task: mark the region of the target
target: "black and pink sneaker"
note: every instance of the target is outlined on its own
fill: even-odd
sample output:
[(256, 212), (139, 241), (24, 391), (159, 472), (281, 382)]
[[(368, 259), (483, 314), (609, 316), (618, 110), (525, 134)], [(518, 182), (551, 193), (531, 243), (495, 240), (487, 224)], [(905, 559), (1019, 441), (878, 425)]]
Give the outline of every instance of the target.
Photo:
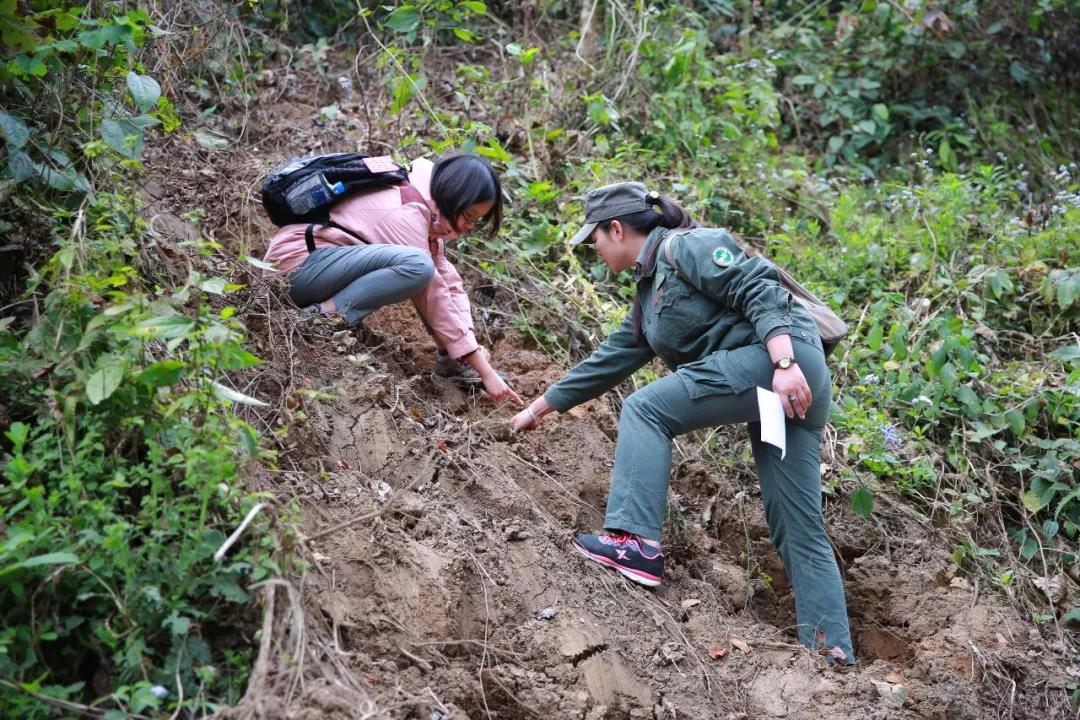
[(663, 576), (664, 554), (660, 549), (647, 545), (637, 535), (626, 533), (616, 535), (596, 535), (580, 534), (576, 536), (572, 544), (577, 551), (586, 557), (616, 570), (633, 581), (646, 586), (653, 587), (660, 585)]

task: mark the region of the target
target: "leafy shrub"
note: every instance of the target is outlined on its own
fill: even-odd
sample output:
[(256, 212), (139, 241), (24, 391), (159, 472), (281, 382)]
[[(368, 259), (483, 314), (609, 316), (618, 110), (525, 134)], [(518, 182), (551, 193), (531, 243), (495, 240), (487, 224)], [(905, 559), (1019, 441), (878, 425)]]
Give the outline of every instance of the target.
[(0, 495), (0, 716), (24, 718), (53, 717), (55, 705), (73, 712), (91, 704), (111, 718), (173, 709), (207, 710), (240, 694), (248, 672), (251, 622), (250, 583), (278, 573), (265, 514), (248, 530), (251, 538), (222, 562), (211, 557), (258, 499), (243, 491), (242, 474), (263, 455), (255, 432), (229, 411), (235, 402), (257, 402), (229, 388), (227, 373), (259, 362), (243, 348), (244, 330), (217, 298), (233, 289), (222, 279), (191, 273), (182, 286), (165, 292), (147, 289), (139, 250), (146, 242), (134, 185), (147, 131), (158, 125), (169, 131), (179, 122), (159, 86), (136, 61), (139, 49), (156, 31), (146, 13), (118, 3), (68, 8), (33, 1), (0, 4), (0, 20), (10, 55), (0, 70), (0, 129), (5, 139), (3, 231), (17, 234), (30, 268), (25, 294), (4, 300), (6, 316), (0, 320), (0, 445), (3, 473)]
[(1029, 561), (1043, 548), (1057, 548), (1048, 563), (1074, 563), (1080, 527), (1080, 481), (1075, 470), (1080, 451), (1080, 352), (1071, 331), (1080, 312), (1076, 267), (1080, 250), (1070, 239), (1080, 233), (1079, 183), (1065, 166), (1046, 181), (1057, 186), (1046, 215), (1033, 224), (1013, 209), (1020, 203), (1016, 177), (1002, 167), (983, 166), (966, 175), (934, 175), (923, 160), (924, 183), (912, 186), (846, 187), (836, 196), (832, 219), (835, 240), (807, 245), (782, 232), (772, 237), (774, 253), (842, 305), (857, 324), (844, 356), (833, 422), (848, 435), (842, 440), (852, 464), (846, 472), (854, 478), (866, 472), (886, 485), (926, 501), (924, 508), (962, 522), (978, 519), (990, 503), (1003, 496), (1011, 501), (1006, 513), (1022, 558)]

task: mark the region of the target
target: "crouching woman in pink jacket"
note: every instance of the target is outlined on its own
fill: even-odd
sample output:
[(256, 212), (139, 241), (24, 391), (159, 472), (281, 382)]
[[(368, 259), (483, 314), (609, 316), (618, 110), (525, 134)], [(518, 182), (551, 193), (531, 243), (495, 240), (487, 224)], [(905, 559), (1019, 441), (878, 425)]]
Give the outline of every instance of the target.
[(435, 341), (438, 353), (433, 375), (463, 384), (482, 384), (488, 399), (522, 405), (519, 397), (491, 365), (489, 352), (476, 341), (470, 305), (459, 273), (446, 257), (445, 243), (481, 226), (491, 238), (498, 232), (502, 217), (501, 185), (492, 168), (482, 158), (469, 154), (454, 154), (436, 161), (417, 159), (411, 165), (407, 183), (345, 198), (331, 209), (330, 220), (366, 240), (367, 244), (333, 226), (313, 226), (314, 252), (308, 252), (307, 223), (284, 226), (272, 240), (264, 259), (275, 267), (274, 274), (287, 273), (292, 301), (316, 314), (342, 316), (348, 325), (356, 325), (378, 308), (411, 298)]

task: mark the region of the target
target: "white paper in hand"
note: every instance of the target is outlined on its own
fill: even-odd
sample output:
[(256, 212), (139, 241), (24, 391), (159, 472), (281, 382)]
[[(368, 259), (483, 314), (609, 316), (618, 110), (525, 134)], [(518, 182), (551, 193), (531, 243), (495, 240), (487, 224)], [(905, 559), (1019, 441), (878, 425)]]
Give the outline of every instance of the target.
[(781, 460), (786, 457), (786, 418), (780, 397), (775, 392), (757, 387), (757, 398), (759, 410), (761, 434), (761, 441), (778, 447), (781, 451)]

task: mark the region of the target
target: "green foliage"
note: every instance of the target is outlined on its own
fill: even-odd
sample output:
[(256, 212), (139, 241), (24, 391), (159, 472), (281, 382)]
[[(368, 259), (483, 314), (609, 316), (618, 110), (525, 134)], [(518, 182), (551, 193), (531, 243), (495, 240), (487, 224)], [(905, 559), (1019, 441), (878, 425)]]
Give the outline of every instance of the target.
[[(788, 140), (815, 142), (825, 167), (843, 164), (871, 176), (898, 159), (908, 137), (936, 150), (934, 163), (943, 170), (957, 171), (961, 163), (1006, 149), (1042, 169), (1050, 166), (1058, 150), (1076, 149), (1080, 139), (1067, 121), (1067, 107), (1075, 107), (1075, 92), (1070, 105), (1043, 93), (1049, 85), (1068, 94), (1066, 76), (1075, 78), (1076, 56), (1068, 28), (1075, 28), (1080, 8), (1073, 0), (1045, 0), (1015, 3), (981, 3), (965, 0), (937, 3), (899, 3), (864, 0), (820, 6), (796, 13), (767, 8), (762, 10), (766, 41), (781, 72), (783, 86), (793, 102), (786, 108), (784, 132)], [(1032, 133), (1027, 108), (1032, 101), (1043, 102), (1063, 134)]]
[(112, 717), (212, 710), (220, 701), (238, 699), (246, 681), (252, 637), (251, 583), (280, 573), (266, 521), (257, 519), (248, 538), (220, 562), (211, 557), (255, 502), (238, 479), (252, 462), (269, 461), (254, 430), (231, 412), (236, 403), (259, 403), (230, 387), (229, 373), (253, 366), (258, 360), (244, 348), (244, 331), (220, 298), (237, 287), (193, 271), (181, 287), (150, 291), (143, 282), (138, 253), (145, 240), (134, 183), (148, 129), (163, 121), (169, 131), (179, 122), (160, 85), (137, 62), (138, 49), (157, 32), (146, 13), (115, 3), (92, 9), (33, 2), (0, 2), (0, 27), (11, 54), (0, 72), (5, 111), (0, 116), (6, 155), (4, 228), (38, 235), (27, 259), (42, 261), (30, 274), (22, 301), (4, 305), (19, 312), (0, 321), (0, 448), (3, 476), (0, 501), (0, 716), (27, 718), (55, 716), (41, 696), (92, 706)]
[(1080, 353), (1070, 332), (1080, 314), (1076, 275), (1080, 247), (1067, 239), (1080, 235), (1080, 206), (1075, 168), (1063, 167), (1046, 181), (1055, 193), (1047, 215), (1032, 225), (1026, 214), (1016, 215), (1016, 178), (1001, 167), (981, 167), (967, 175), (933, 175), (925, 165), (926, 181), (911, 187), (847, 188), (836, 198), (832, 218), (835, 241), (803, 246), (788, 234), (776, 234), (777, 255), (807, 279), (819, 281), (859, 324), (847, 346), (842, 390), (835, 400), (834, 424), (847, 435), (842, 441), (855, 465), (846, 472), (870, 471), (880, 482), (929, 501), (928, 509), (945, 512), (957, 520), (975, 517), (995, 495), (1011, 494), (1015, 542), (1023, 559), (1030, 559), (1059, 535), (1074, 543), (1080, 531), (1080, 480), (1075, 473), (1080, 454)]
[[(96, 230), (79, 243), (63, 244), (31, 286), (45, 292), (37, 320), (27, 332), (0, 331), (0, 389), (14, 421), (5, 433), (8, 449), (0, 495), (3, 535), (0, 545), (0, 619), (0, 672), (29, 691), (72, 700), (96, 700), (89, 680), (110, 688), (104, 705), (133, 712), (172, 707), (182, 692), (187, 707), (197, 707), (209, 698), (237, 698), (245, 680), (248, 637), (215, 635), (215, 628), (242, 627), (247, 620), (248, 584), (278, 573), (267, 536), (246, 545), (221, 564), (210, 557), (254, 502), (236, 482), (241, 469), (261, 454), (254, 431), (229, 411), (233, 403), (252, 400), (227, 387), (227, 372), (252, 366), (259, 361), (242, 347), (243, 333), (229, 306), (217, 311), (206, 293), (228, 285), (193, 272), (185, 285), (157, 298), (140, 289), (128, 260), (142, 231), (126, 199), (102, 194), (86, 210), (87, 225)], [(38, 717), (16, 694), (0, 693), (4, 716)], [(169, 690), (161, 699), (146, 690), (157, 684)]]

